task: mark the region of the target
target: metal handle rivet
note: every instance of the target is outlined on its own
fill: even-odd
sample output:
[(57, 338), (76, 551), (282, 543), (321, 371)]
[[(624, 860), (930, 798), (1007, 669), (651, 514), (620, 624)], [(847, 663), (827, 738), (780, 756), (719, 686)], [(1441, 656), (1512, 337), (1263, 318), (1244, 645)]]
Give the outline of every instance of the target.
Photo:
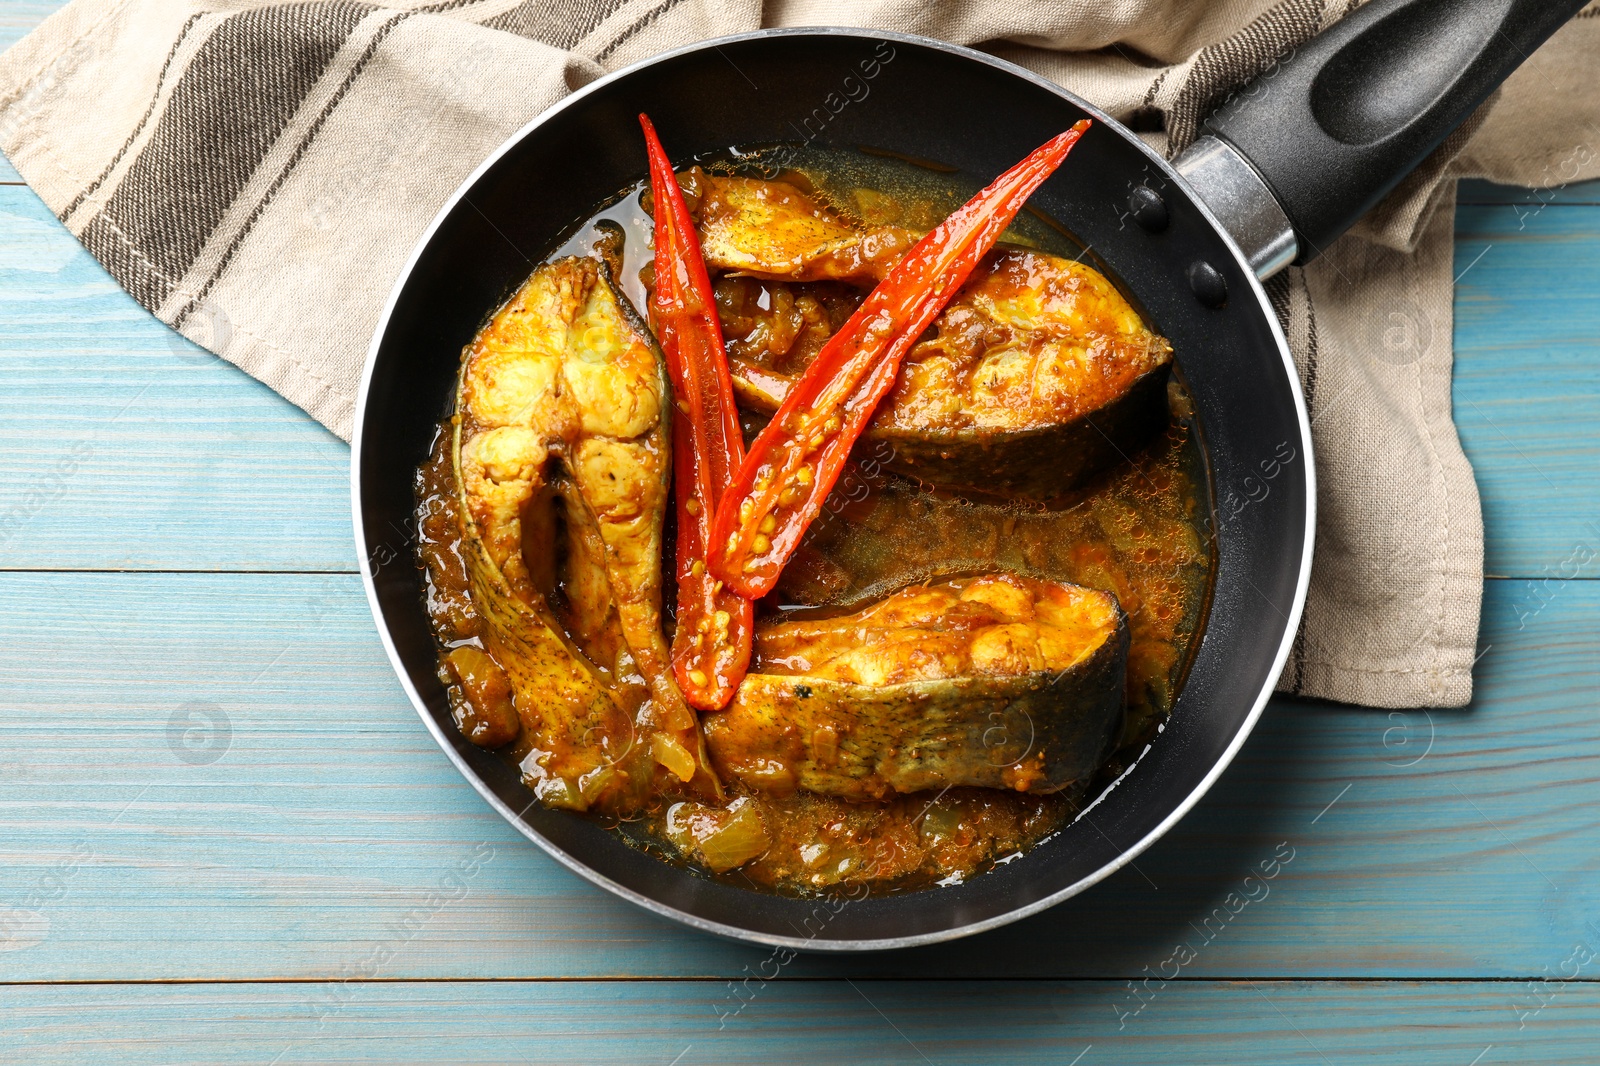
[(1227, 282), (1219, 271), (1209, 263), (1203, 260), (1197, 260), (1187, 268), (1187, 277), (1191, 290), (1199, 301), (1208, 308), (1221, 308), (1227, 301)]
[(1128, 199), (1129, 210), (1135, 222), (1144, 230), (1153, 234), (1165, 230), (1169, 224), (1170, 220), (1168, 209), (1161, 195), (1146, 185), (1140, 185), (1131, 192)]

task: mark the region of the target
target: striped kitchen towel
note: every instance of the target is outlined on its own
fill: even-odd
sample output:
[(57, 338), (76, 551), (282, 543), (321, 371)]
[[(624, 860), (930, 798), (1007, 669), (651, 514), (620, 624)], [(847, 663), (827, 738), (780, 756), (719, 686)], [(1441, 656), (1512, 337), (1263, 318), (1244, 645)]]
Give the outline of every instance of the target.
[[(379, 6), (342, 0), (74, 0), (0, 58), (0, 148), (65, 225), (139, 302), (178, 331), (256, 376), (347, 438), (363, 356), (394, 277), (441, 203), (484, 156), (543, 109), (602, 73), (682, 43), (765, 26), (836, 24), (891, 28), (980, 46), (1055, 79), (1128, 122), (1160, 150), (1174, 154), (1194, 138), (1206, 113), (1229, 92), (1357, 5), (1355, 0), (1030, 0), (998, 5), (936, 5), (887, 0), (464, 0)], [(1600, 175), (1600, 96), (1592, 88), (1600, 26), (1592, 8), (1554, 38), (1456, 138), (1319, 261), (1275, 278), (1270, 289), (1300, 365), (1317, 447), (1320, 534), (1304, 625), (1281, 686), (1292, 692), (1380, 706), (1456, 706), (1469, 700), (1482, 585), (1482, 525), (1476, 488), (1450, 415), (1453, 177), (1460, 173), (1545, 186)]]

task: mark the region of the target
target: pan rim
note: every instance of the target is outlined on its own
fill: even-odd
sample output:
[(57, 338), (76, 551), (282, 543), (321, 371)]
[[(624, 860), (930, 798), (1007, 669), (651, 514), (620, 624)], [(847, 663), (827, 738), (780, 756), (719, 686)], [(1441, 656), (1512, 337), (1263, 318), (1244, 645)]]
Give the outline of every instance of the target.
[[(357, 398), (351, 444), (352, 526), (364, 591), (389, 663), (413, 707), (448, 759), (482, 798), (514, 828), (573, 873), (647, 911), (721, 938), (787, 950), (847, 953), (902, 949), (959, 939), (1004, 926), (1043, 911), (1091, 887), (1131, 863), (1183, 818), (1215, 784), (1253, 731), (1274, 691), (1292, 650), (1307, 596), (1316, 528), (1316, 472), (1308, 412), (1295, 363), (1270, 300), (1237, 243), (1203, 201), (1167, 161), (1109, 114), (1059, 85), (1016, 64), (964, 46), (912, 34), (855, 27), (819, 26), (760, 30), (705, 39), (639, 60), (588, 84), (525, 123), (492, 152), (452, 192), (419, 237), (392, 286), (366, 352)], [(640, 893), (603, 875), (540, 834), (494, 792), (457, 751), (414, 686), (385, 621), (368, 550), (362, 514), (361, 459), (369, 394), (378, 355), (395, 309), (417, 263), (448, 216), (495, 164), (539, 127), (604, 88), (640, 70), (677, 57), (744, 41), (789, 36), (848, 37), (896, 42), (937, 51), (994, 68), (1046, 90), (1081, 109), (1136, 148), (1165, 179), (1189, 191), (1192, 202), (1232, 254), (1277, 345), (1296, 410), (1305, 483), (1305, 526), (1294, 597), (1272, 666), (1252, 706), (1224, 750), (1193, 789), (1154, 828), (1094, 872), (1039, 899), (994, 916), (932, 932), (896, 937), (828, 940), (768, 934), (700, 917)], [(1110, 792), (1110, 788), (1085, 809), (1090, 811)]]

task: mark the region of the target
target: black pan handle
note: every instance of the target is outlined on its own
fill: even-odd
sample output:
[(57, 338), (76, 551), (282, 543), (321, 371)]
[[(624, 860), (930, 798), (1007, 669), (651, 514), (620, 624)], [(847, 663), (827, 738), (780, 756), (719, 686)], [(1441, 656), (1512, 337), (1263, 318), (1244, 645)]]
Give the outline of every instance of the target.
[(1430, 153), (1540, 45), (1585, 5), (1587, 0), (1370, 0), (1238, 93), (1206, 121), (1206, 132), (1241, 155), (1270, 190), (1293, 228), (1300, 263), (1315, 256), (1375, 204)]

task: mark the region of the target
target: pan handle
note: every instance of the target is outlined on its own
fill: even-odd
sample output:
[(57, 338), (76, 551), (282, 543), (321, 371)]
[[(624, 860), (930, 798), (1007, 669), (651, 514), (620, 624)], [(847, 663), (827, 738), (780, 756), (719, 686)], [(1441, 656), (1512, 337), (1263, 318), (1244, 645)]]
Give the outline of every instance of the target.
[(1403, 179), (1544, 41), (1583, 7), (1588, 0), (1371, 0), (1245, 87), (1206, 121), (1206, 133), (1174, 164), (1238, 240), (1261, 277), (1316, 256)]

